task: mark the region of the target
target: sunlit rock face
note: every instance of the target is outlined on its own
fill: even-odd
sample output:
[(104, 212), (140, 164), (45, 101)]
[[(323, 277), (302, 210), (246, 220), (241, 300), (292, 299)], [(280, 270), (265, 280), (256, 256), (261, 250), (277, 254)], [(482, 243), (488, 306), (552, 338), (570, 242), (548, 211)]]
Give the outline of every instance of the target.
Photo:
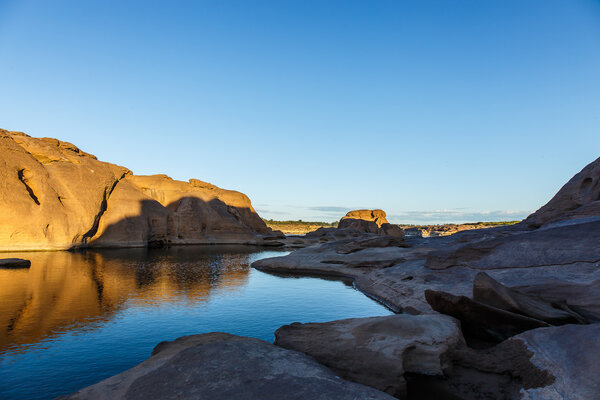
[(164, 175), (146, 176), (135, 176), (126, 168), (97, 160), (93, 155), (84, 152), (72, 144), (49, 138), (33, 138), (23, 133), (0, 130), (0, 251), (19, 250), (64, 249), (86, 246), (123, 247), (172, 244), (213, 243), (252, 243), (261, 241), (261, 236), (271, 232), (254, 210), (247, 196), (241, 193), (222, 189), (208, 183), (193, 179), (188, 182), (176, 181)]
[[(231, 255), (225, 259), (216, 254), (212, 257), (201, 257), (185, 248), (175, 248), (168, 251), (160, 250), (133, 249), (99, 253), (95, 252), (77, 253), (59, 251), (51, 252), (16, 253), (27, 256), (33, 263), (29, 269), (0, 269), (0, 351), (14, 345), (33, 343), (73, 326), (87, 325), (93, 327), (97, 322), (109, 320), (126, 303), (142, 306), (158, 302), (167, 304), (182, 301), (206, 302), (213, 290), (237, 290), (247, 284), (249, 271), (247, 254)], [(176, 268), (177, 263), (185, 262), (186, 268)], [(218, 269), (213, 268), (215, 263), (219, 265)]]
[(383, 224), (388, 222), (386, 218), (386, 213), (382, 210), (379, 209), (373, 210), (362, 209), (364, 210), (354, 210), (349, 212), (343, 217), (341, 219), (338, 226), (340, 228), (347, 228), (352, 227), (353, 220), (357, 220), (373, 222), (380, 228)]
[(364, 209), (362, 210), (356, 210), (348, 212), (344, 217), (342, 217), (338, 224), (338, 229), (353, 229), (365, 233), (371, 233), (402, 237), (404, 236), (404, 231), (399, 226), (391, 224), (387, 221), (385, 212), (379, 209), (371, 210)]

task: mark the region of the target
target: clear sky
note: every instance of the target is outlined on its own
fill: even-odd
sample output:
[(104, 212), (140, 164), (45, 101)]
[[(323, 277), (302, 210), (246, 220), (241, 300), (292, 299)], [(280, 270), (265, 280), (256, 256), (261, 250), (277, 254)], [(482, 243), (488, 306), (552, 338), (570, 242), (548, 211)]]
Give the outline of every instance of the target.
[(600, 155), (600, 2), (591, 0), (439, 1), (126, 1), (14, 1), (0, 0), (0, 127), (72, 142), (100, 159), (129, 167), (136, 174), (164, 173), (181, 180), (196, 178), (248, 194), (263, 218), (335, 221), (351, 208), (383, 208), (393, 223), (421, 223), (519, 219), (543, 205), (571, 176)]

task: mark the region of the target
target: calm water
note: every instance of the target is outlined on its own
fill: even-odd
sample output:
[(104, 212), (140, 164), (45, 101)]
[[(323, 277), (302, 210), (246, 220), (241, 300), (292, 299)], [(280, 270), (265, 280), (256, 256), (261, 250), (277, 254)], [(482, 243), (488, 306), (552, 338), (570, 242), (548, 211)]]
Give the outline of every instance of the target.
[(182, 247), (165, 250), (134, 249), (79, 253), (60, 252), (2, 253), (2, 257), (20, 257), (32, 260), (31, 269), (15, 270), (0, 269), (0, 399), (45, 399), (68, 393), (125, 370), (148, 358), (154, 346), (160, 341), (171, 340), (183, 335), (220, 331), (272, 341), (274, 331), (282, 325), (296, 321), (305, 322), (390, 314), (388, 310), (342, 282), (311, 278), (278, 277), (251, 269), (249, 265), (257, 259), (287, 254), (273, 251), (259, 251), (250, 247), (211, 246), (207, 247)]

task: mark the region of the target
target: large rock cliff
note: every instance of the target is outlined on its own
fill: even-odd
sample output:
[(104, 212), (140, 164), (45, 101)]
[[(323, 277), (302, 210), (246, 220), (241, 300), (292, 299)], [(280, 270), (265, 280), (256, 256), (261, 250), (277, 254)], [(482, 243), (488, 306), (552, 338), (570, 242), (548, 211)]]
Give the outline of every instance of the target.
[(208, 183), (193, 179), (188, 182), (176, 181), (164, 175), (136, 176), (126, 168), (97, 160), (95, 156), (84, 152), (72, 144), (49, 138), (33, 138), (21, 132), (0, 130), (0, 251), (16, 250), (67, 249), (82, 247), (126, 247), (171, 244), (234, 243), (260, 244), (271, 232), (254, 210), (248, 197), (241, 193), (222, 189)]

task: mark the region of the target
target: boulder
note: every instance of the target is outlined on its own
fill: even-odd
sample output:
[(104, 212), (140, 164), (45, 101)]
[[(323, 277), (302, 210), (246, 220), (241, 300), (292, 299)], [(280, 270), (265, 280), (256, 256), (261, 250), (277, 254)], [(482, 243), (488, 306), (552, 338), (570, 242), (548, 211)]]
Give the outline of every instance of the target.
[(540, 320), (507, 311), (475, 301), (465, 296), (456, 296), (442, 291), (426, 290), (425, 297), (432, 309), (443, 314), (449, 315), (460, 320), (463, 331), (466, 337), (472, 337), (493, 342), (500, 342), (508, 338), (525, 331), (541, 327), (547, 327), (551, 325)]
[(401, 237), (400, 238), (404, 237), (404, 231), (402, 228), (397, 225), (392, 224), (388, 223), (383, 223), (380, 227), (380, 234), (383, 234), (389, 236)]
[(449, 350), (462, 342), (460, 327), (454, 319), (443, 315), (423, 315), (417, 316), (400, 314), (382, 317), (377, 317), (350, 319), (321, 323), (294, 324), (283, 326), (277, 330), (275, 344), (282, 347), (306, 353), (344, 378), (376, 388), (400, 398), (405, 398), (406, 390), (405, 373), (410, 373), (442, 376), (447, 365), (445, 355)]
[(218, 399), (240, 400), (253, 399), (271, 400), (290, 399), (323, 400), (346, 399), (393, 399), (393, 397), (369, 387), (343, 380), (306, 355), (279, 347), (257, 339), (235, 336), (224, 333), (210, 333), (183, 337), (171, 342), (163, 342), (156, 346), (150, 358), (129, 370), (83, 389), (63, 398), (68, 399), (105, 400), (122, 399), (126, 400), (147, 399), (213, 400)]
[(338, 227), (343, 229), (347, 227), (346, 224), (351, 224), (355, 221), (352, 220), (359, 220), (373, 222), (380, 228), (383, 224), (388, 222), (386, 218), (386, 213), (382, 210), (378, 209), (372, 210), (362, 209), (348, 212), (345, 216), (341, 218)]
[(509, 288), (499, 283), (484, 272), (480, 272), (475, 277), (473, 285), (473, 300), (477, 302), (486, 304), (496, 308), (526, 316), (543, 321), (553, 325), (559, 325), (573, 323), (586, 323), (585, 318), (575, 312), (569, 308), (565, 301), (558, 303), (553, 303), (546, 301), (539, 297), (521, 292), (517, 289)]
[(363, 233), (369, 233), (400, 237), (404, 237), (404, 230), (397, 225), (390, 224), (386, 218), (386, 213), (382, 210), (357, 210), (348, 212), (345, 216), (341, 218), (338, 224), (338, 229), (343, 230), (348, 230), (357, 231)]
[(272, 234), (270, 230), (255, 212), (247, 196), (241, 193), (222, 189), (208, 183), (193, 179), (188, 182), (176, 181), (164, 175), (136, 176), (126, 168), (101, 161), (70, 143), (48, 138), (33, 138), (21, 132), (0, 131), (0, 251), (23, 250), (70, 249), (80, 247), (128, 247), (173, 244), (212, 243), (244, 243), (263, 244), (262, 236)]
[(31, 262), (28, 260), (17, 258), (7, 258), (3, 259), (0, 259), (0, 268), (12, 269), (23, 268), (28, 268), (31, 266)]

